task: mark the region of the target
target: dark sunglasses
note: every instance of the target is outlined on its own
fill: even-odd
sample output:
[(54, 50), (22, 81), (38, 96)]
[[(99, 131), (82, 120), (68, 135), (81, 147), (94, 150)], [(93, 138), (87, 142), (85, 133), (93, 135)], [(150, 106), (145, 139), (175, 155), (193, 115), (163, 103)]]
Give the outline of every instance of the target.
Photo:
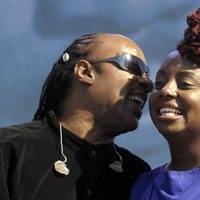
[(148, 76), (149, 76), (149, 69), (147, 65), (139, 58), (138, 57), (131, 54), (122, 54), (120, 55), (115, 57), (109, 58), (104, 59), (93, 62), (91, 63), (96, 64), (103, 62), (112, 62), (116, 64), (120, 69), (125, 70), (131, 73), (133, 73), (137, 75), (142, 76), (145, 74)]

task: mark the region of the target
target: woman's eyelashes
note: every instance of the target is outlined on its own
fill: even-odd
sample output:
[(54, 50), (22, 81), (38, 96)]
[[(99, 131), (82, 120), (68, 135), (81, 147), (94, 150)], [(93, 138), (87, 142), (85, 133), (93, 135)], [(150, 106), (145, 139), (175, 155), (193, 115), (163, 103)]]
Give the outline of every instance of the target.
[(187, 81), (179, 81), (177, 84), (178, 88), (185, 90), (190, 89), (194, 86), (191, 82)]
[(162, 80), (155, 80), (154, 87), (156, 89), (162, 89), (166, 84), (166, 82)]
[[(187, 80), (176, 80), (176, 83), (175, 81), (177, 88), (184, 90), (193, 88), (194, 85), (191, 81)], [(158, 90), (161, 89), (166, 86), (167, 83), (168, 85), (168, 82), (163, 80), (155, 80), (154, 87), (154, 88)]]

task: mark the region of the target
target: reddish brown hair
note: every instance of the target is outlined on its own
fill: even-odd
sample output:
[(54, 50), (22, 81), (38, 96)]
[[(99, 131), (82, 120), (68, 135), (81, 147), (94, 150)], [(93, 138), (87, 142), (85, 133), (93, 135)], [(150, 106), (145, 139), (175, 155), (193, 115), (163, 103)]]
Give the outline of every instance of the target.
[(185, 30), (184, 37), (182, 41), (178, 44), (177, 48), (179, 51), (181, 55), (186, 57), (191, 61), (195, 63), (200, 65), (200, 8), (198, 8), (198, 9), (187, 16), (187, 22), (188, 26)]

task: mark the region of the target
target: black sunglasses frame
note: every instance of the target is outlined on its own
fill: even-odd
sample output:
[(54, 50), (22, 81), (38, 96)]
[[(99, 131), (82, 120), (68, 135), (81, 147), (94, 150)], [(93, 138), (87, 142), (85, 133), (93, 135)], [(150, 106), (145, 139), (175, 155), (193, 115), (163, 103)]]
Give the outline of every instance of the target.
[(96, 61), (90, 63), (95, 64), (96, 64), (104, 62), (111, 62), (115, 63), (123, 70), (127, 71), (131, 73), (135, 73), (135, 72), (127, 67), (126, 66), (126, 62), (133, 62), (133, 64), (137, 65), (140, 71), (140, 76), (145, 76), (143, 75), (149, 76), (149, 67), (138, 57), (131, 54), (121, 54), (121, 55), (113, 57), (100, 60)]

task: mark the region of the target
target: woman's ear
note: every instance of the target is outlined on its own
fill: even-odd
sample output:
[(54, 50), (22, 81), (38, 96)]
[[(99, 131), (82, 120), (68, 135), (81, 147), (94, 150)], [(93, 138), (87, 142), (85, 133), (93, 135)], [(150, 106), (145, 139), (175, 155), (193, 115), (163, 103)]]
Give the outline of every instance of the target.
[(95, 79), (95, 77), (93, 67), (90, 63), (85, 60), (79, 60), (76, 64), (74, 70), (75, 77), (80, 81), (88, 84), (93, 84), (93, 83)]

